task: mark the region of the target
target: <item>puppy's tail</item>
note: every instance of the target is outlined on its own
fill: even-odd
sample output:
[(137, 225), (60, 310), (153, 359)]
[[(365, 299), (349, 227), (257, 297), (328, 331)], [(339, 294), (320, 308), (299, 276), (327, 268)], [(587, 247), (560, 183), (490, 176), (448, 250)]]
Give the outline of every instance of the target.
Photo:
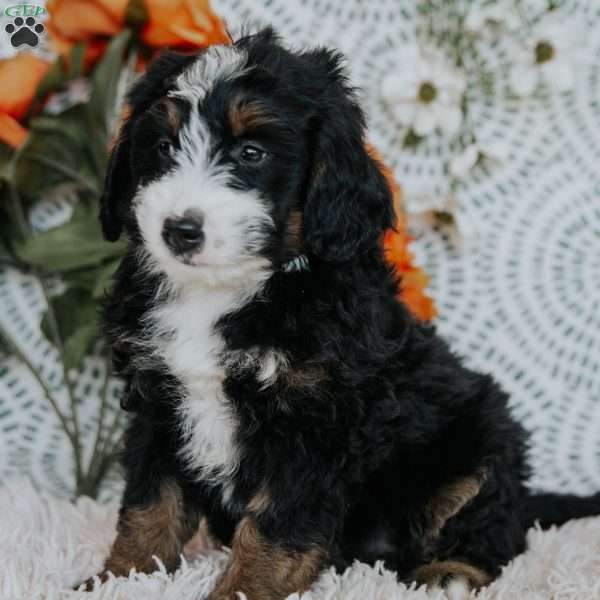
[(521, 522), (526, 529), (538, 522), (541, 528), (545, 529), (553, 525), (560, 525), (572, 519), (590, 516), (600, 515), (600, 492), (586, 497), (568, 494), (546, 493), (530, 494), (525, 500), (521, 512)]

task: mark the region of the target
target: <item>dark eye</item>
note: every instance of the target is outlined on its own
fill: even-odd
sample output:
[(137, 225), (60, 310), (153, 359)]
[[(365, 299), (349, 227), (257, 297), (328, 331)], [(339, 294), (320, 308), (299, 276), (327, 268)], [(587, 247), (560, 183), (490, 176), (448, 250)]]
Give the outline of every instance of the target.
[(243, 162), (254, 165), (260, 163), (267, 156), (267, 152), (257, 146), (248, 144), (243, 146), (240, 152), (240, 158)]
[(168, 158), (171, 156), (172, 146), (171, 141), (163, 139), (158, 142), (158, 152), (162, 158)]

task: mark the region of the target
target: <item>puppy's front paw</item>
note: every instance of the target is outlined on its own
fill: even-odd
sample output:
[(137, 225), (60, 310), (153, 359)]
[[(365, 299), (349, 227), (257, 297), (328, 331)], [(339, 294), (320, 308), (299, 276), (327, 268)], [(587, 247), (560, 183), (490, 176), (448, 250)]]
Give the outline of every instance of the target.
[(93, 591), (96, 587), (101, 585), (107, 580), (109, 576), (108, 571), (104, 571), (89, 578), (85, 581), (73, 587), (77, 591), (82, 591), (89, 592)]
[[(238, 600), (242, 597), (237, 594), (224, 593), (217, 590), (214, 590), (205, 600)], [(248, 600), (252, 600), (249, 597)]]
[(413, 579), (419, 583), (424, 584), (428, 587), (440, 587), (444, 589), (449, 600), (464, 600), (470, 597), (471, 590), (480, 588), (486, 585), (491, 581), (491, 577), (481, 569), (468, 563), (456, 560), (448, 560), (446, 561), (436, 561), (419, 567), (413, 574)]

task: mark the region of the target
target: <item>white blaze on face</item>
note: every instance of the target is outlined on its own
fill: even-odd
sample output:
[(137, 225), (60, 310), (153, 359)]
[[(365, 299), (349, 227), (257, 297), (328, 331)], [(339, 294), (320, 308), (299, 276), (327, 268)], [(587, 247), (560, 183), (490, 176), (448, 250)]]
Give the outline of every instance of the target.
[[(243, 279), (253, 272), (264, 271), (268, 266), (268, 260), (256, 255), (264, 243), (264, 236), (273, 225), (267, 206), (256, 190), (238, 191), (230, 186), (231, 176), (226, 166), (218, 166), (219, 154), (218, 141), (211, 138), (206, 122), (198, 109), (199, 102), (215, 82), (241, 72), (245, 57), (238, 51), (229, 47), (212, 47), (176, 79), (176, 89), (169, 95), (190, 102), (190, 116), (179, 131), (179, 147), (173, 150), (174, 168), (159, 179), (139, 188), (134, 201), (134, 210), (151, 264), (176, 281), (193, 279), (221, 283)], [(165, 220), (182, 218), (187, 210), (202, 215), (205, 240), (202, 247), (186, 256), (185, 261), (175, 255), (165, 242), (162, 235)]]

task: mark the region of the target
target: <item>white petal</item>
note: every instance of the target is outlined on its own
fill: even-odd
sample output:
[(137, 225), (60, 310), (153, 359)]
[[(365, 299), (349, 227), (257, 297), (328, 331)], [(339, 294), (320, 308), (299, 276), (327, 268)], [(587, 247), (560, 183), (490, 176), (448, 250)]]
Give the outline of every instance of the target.
[(424, 186), (419, 189), (408, 189), (404, 185), (403, 194), (403, 198), (404, 208), (409, 215), (418, 215), (427, 212), (445, 210), (444, 201), (439, 198), (432, 190), (428, 189)]
[(399, 124), (407, 126), (411, 126), (416, 118), (417, 104), (416, 102), (400, 102), (392, 105), (391, 108), (394, 117)]
[(474, 144), (464, 149), (461, 153), (453, 157), (450, 162), (449, 167), (451, 174), (458, 178), (464, 178), (475, 165), (479, 156), (479, 148)]
[(510, 85), (515, 93), (521, 96), (528, 96), (534, 91), (538, 83), (539, 74), (535, 66), (531, 64), (517, 64), (512, 69), (510, 73)]
[(433, 77), (433, 69), (432, 64), (425, 56), (420, 56), (412, 66), (407, 67), (414, 72), (415, 76), (421, 81), (430, 81)]
[(503, 162), (509, 158), (510, 152), (510, 145), (504, 141), (495, 139), (483, 142), (480, 143), (480, 150), (489, 158), (496, 161)]
[(505, 25), (508, 30), (511, 31), (521, 26), (521, 21), (519, 17), (515, 12), (512, 7), (507, 10), (505, 18)]
[(477, 237), (477, 227), (475, 222), (471, 216), (463, 209), (457, 208), (453, 213), (457, 231), (462, 241), (467, 241), (472, 240)]
[(574, 66), (569, 61), (557, 59), (545, 64), (543, 68), (544, 77), (549, 84), (562, 92), (572, 89), (575, 83), (575, 77)]
[(381, 95), (386, 101), (391, 102), (415, 96), (416, 91), (410, 78), (396, 74), (390, 74), (383, 78), (381, 82)]
[(431, 134), (435, 128), (436, 124), (435, 112), (430, 107), (422, 104), (418, 106), (413, 124), (413, 128), (415, 133), (420, 136), (425, 136)]
[(486, 16), (481, 9), (475, 8), (470, 10), (465, 20), (465, 27), (467, 31), (474, 33), (479, 33), (483, 26), (486, 18)]
[(436, 108), (440, 127), (446, 134), (451, 136), (457, 133), (461, 125), (463, 117), (462, 111), (457, 105), (444, 105), (438, 104)]
[(439, 74), (435, 81), (439, 87), (445, 90), (452, 95), (461, 95), (466, 87), (466, 80), (462, 72), (446, 64), (443, 68), (443, 72)]

